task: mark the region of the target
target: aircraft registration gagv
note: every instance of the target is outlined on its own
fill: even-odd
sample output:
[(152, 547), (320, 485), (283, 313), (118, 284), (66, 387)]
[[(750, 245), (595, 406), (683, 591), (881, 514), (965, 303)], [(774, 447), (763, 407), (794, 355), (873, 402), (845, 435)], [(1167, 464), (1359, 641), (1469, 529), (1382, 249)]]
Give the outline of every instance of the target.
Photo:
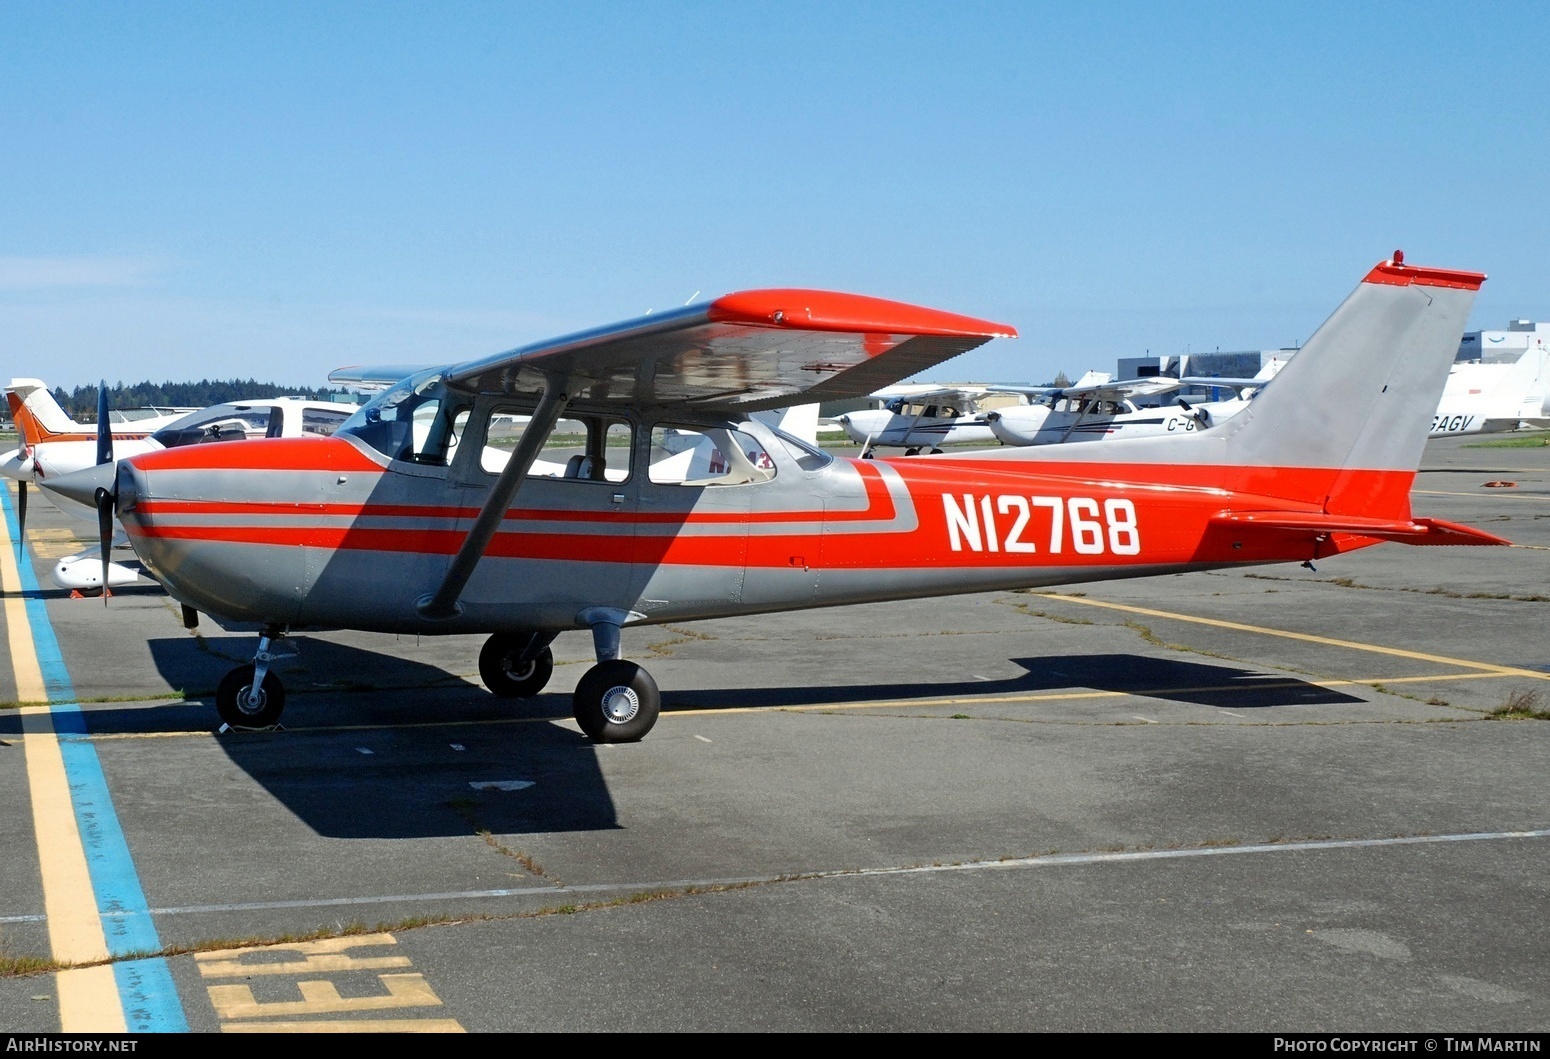
[(285, 688), (271, 665), (276, 639), (306, 628), (488, 634), (478, 665), (497, 696), (535, 696), (552, 676), (551, 641), (567, 630), (591, 631), (596, 659), (573, 693), (574, 719), (594, 742), (638, 741), (657, 721), (662, 697), (647, 670), (619, 655), (622, 626), (1325, 558), (1376, 544), (1482, 545), (1508, 542), (1476, 529), (1411, 514), (1410, 492), (1427, 431), (1483, 274), (1409, 265), (1399, 255), (1375, 265), (1270, 386), (1239, 414), (1193, 434), (884, 459), (840, 459), (774, 429), (752, 412), (866, 394), (1015, 330), (986, 320), (858, 295), (795, 289), (756, 290), (416, 374), (395, 382), (330, 436), (170, 449), (121, 460), (108, 481), (73, 485), (120, 521), (146, 567), (186, 609), (264, 626), (254, 661), (231, 670), (216, 695), (221, 718), (240, 729), (275, 725), (284, 707)]

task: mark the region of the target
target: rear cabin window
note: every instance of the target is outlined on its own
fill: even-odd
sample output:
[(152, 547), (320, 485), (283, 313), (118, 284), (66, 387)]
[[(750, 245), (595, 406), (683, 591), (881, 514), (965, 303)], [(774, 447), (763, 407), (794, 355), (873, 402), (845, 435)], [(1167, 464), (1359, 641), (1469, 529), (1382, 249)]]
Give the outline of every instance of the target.
[(652, 429), (649, 478), (652, 483), (692, 486), (715, 486), (754, 484), (774, 479), (776, 471), (774, 462), (762, 444), (751, 435), (731, 428), (676, 426), (663, 424)]

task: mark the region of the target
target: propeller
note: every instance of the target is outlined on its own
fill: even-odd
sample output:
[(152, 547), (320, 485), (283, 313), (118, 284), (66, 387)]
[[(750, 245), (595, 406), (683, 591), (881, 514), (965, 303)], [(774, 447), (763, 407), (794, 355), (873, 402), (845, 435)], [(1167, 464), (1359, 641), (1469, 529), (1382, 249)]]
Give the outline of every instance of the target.
[[(102, 591), (105, 607), (109, 596), (109, 572), (113, 531), (113, 521), (116, 496), (116, 480), (112, 489), (98, 487), (95, 492), (102, 568)], [(114, 463), (112, 432), (109, 421), (109, 410), (105, 379), (99, 385), (97, 416), (97, 445), (96, 464), (100, 466)]]
[(18, 466), (17, 493), (18, 543), (19, 548), (25, 549), (26, 519), (29, 494), (27, 476), (33, 472), (33, 454), (23, 432), (19, 438), (17, 452), (19, 460)]
[(1211, 425), (1209, 412), (1203, 408), (1195, 408), (1182, 398), (1177, 398), (1177, 404), (1185, 411), (1191, 414), (1203, 429), (1207, 428)]

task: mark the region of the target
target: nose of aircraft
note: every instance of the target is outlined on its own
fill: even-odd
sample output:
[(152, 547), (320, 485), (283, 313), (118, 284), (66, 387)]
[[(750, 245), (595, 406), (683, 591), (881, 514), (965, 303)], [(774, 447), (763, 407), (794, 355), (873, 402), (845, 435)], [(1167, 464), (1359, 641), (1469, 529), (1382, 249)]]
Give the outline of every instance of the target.
[(105, 463), (58, 476), (36, 479), (39, 487), (56, 498), (95, 509), (97, 489), (113, 490), (117, 464)]

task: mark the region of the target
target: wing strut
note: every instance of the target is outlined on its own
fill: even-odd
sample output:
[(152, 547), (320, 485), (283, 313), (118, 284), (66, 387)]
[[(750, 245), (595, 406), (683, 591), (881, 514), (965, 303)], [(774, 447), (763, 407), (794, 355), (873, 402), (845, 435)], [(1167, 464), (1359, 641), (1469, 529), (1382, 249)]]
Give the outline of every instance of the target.
[(561, 380), (547, 377), (539, 404), (509, 461), (494, 484), (484, 505), (436, 591), (419, 599), (416, 608), (422, 616), (432, 619), (448, 619), (460, 614), (459, 597), (514, 500), (520, 486), (537, 457), (541, 447), (568, 404), (569, 396)]

